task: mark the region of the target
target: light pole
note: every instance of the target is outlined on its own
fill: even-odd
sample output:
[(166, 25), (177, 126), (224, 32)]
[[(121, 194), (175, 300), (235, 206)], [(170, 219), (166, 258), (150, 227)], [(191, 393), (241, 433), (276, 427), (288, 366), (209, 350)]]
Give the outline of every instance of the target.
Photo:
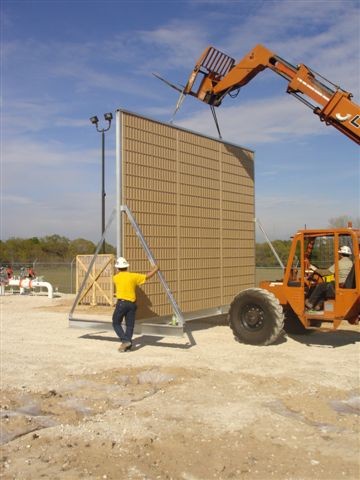
[[(99, 124), (99, 120), (97, 116), (90, 117), (90, 122), (95, 125), (98, 132), (102, 134), (102, 178), (101, 185), (102, 183), (101, 196), (101, 232), (103, 236), (105, 229), (105, 195), (106, 197), (105, 188), (105, 132), (110, 129), (111, 123), (113, 116), (111, 112), (104, 114), (104, 119), (108, 122), (108, 126), (105, 128), (99, 129), (98, 122)], [(105, 253), (105, 239), (102, 246), (102, 253)]]

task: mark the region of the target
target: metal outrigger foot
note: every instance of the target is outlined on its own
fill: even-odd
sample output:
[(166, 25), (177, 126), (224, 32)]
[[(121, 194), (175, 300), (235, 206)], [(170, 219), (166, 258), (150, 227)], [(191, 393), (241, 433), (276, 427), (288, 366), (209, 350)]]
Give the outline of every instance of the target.
[(164, 319), (165, 323), (162, 323), (161, 316), (158, 322), (147, 321), (135, 323), (135, 333), (138, 334), (150, 336), (169, 337), (183, 337), (185, 332), (184, 325), (176, 325), (169, 322), (166, 323), (166, 319)]

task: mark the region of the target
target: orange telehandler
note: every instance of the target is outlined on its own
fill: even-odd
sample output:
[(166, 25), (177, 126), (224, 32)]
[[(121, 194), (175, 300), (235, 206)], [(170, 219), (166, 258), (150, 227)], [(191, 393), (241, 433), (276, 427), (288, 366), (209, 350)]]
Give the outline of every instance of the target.
[[(287, 93), (291, 94), (313, 110), (315, 114), (319, 116), (320, 120), (336, 128), (355, 142), (360, 144), (360, 107), (352, 101), (352, 94), (342, 89), (301, 63), (295, 67), (259, 43), (245, 57), (236, 64), (234, 59), (211, 46), (205, 50), (196, 64), (185, 86), (181, 92), (182, 96), (178, 103), (178, 107), (185, 95), (191, 95), (213, 107), (219, 106), (226, 95), (235, 96), (241, 87), (247, 84), (260, 72), (266, 69), (270, 69), (284, 78), (288, 81)], [(199, 73), (203, 78), (198, 79)]]
[[(358, 324), (360, 315), (360, 229), (349, 228), (318, 230), (301, 230), (294, 236), (286, 268), (282, 279), (278, 281), (262, 282), (259, 288), (252, 288), (244, 290), (235, 297), (231, 304), (228, 316), (230, 326), (237, 340), (246, 343), (258, 345), (267, 345), (273, 343), (284, 329), (290, 333), (305, 333), (317, 330), (336, 330), (343, 319), (353, 324)], [(183, 89), (178, 89), (181, 93), (175, 112), (179, 107), (185, 95), (191, 95), (208, 104), (213, 108), (220, 105), (225, 95), (235, 96), (238, 89), (245, 85), (261, 71), (268, 68), (285, 78), (288, 82), (287, 91), (307, 105), (325, 123), (334, 127), (354, 141), (360, 144), (360, 107), (351, 100), (352, 94), (341, 89), (302, 64), (294, 66), (261, 45), (257, 46), (236, 64), (234, 59), (212, 47), (208, 47), (201, 56)], [(328, 295), (316, 311), (306, 309), (305, 303), (316, 286), (328, 280), (318, 272), (331, 266), (334, 274), (332, 281), (332, 295)], [(350, 248), (353, 265), (345, 281), (340, 281), (338, 252), (343, 245)], [(314, 271), (310, 266), (319, 267)]]
[[(283, 329), (289, 333), (298, 334), (311, 332), (315, 330), (336, 330), (343, 319), (352, 324), (358, 324), (360, 315), (360, 229), (347, 228), (312, 230), (300, 230), (294, 235), (283, 278), (278, 281), (265, 281), (260, 283), (260, 288), (252, 288), (244, 290), (235, 297), (230, 306), (228, 317), (231, 328), (236, 338), (241, 342), (259, 345), (267, 345), (273, 343), (278, 337)], [(307, 310), (304, 303), (318, 284), (329, 280), (333, 282), (332, 295), (326, 297), (320, 305), (321, 310)], [(339, 264), (339, 250), (345, 246), (350, 247), (352, 266), (344, 282), (340, 279)], [(320, 273), (332, 266), (334, 274), (332, 278), (328, 278)]]

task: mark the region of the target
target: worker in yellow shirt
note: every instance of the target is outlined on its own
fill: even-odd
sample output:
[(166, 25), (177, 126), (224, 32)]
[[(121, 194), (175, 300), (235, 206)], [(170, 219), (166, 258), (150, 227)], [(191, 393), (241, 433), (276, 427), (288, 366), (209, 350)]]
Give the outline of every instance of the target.
[[(113, 280), (115, 287), (115, 293), (117, 301), (112, 319), (113, 327), (115, 332), (122, 342), (118, 350), (124, 352), (130, 350), (132, 346), (132, 339), (135, 321), (135, 313), (137, 308), (136, 301), (136, 287), (141, 285), (154, 276), (160, 268), (156, 265), (152, 270), (145, 274), (136, 273), (128, 271), (129, 264), (124, 257), (118, 257), (114, 267), (119, 271), (113, 276)], [(125, 332), (122, 326), (122, 321), (125, 316)]]

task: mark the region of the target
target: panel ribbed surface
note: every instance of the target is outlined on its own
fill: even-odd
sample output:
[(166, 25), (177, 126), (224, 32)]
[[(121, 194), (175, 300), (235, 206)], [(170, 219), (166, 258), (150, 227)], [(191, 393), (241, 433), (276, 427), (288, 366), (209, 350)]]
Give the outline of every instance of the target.
[[(255, 271), (254, 222), (254, 182), (253, 153), (248, 150), (130, 113), (121, 111), (122, 198), (122, 203), (129, 207), (141, 229), (181, 310), (187, 313), (229, 304), (235, 295), (244, 288), (254, 286)], [(138, 318), (173, 313), (159, 280), (151, 279), (138, 294)], [(146, 272), (150, 269), (150, 265), (135, 233), (124, 214), (124, 255), (129, 260), (132, 271)]]

